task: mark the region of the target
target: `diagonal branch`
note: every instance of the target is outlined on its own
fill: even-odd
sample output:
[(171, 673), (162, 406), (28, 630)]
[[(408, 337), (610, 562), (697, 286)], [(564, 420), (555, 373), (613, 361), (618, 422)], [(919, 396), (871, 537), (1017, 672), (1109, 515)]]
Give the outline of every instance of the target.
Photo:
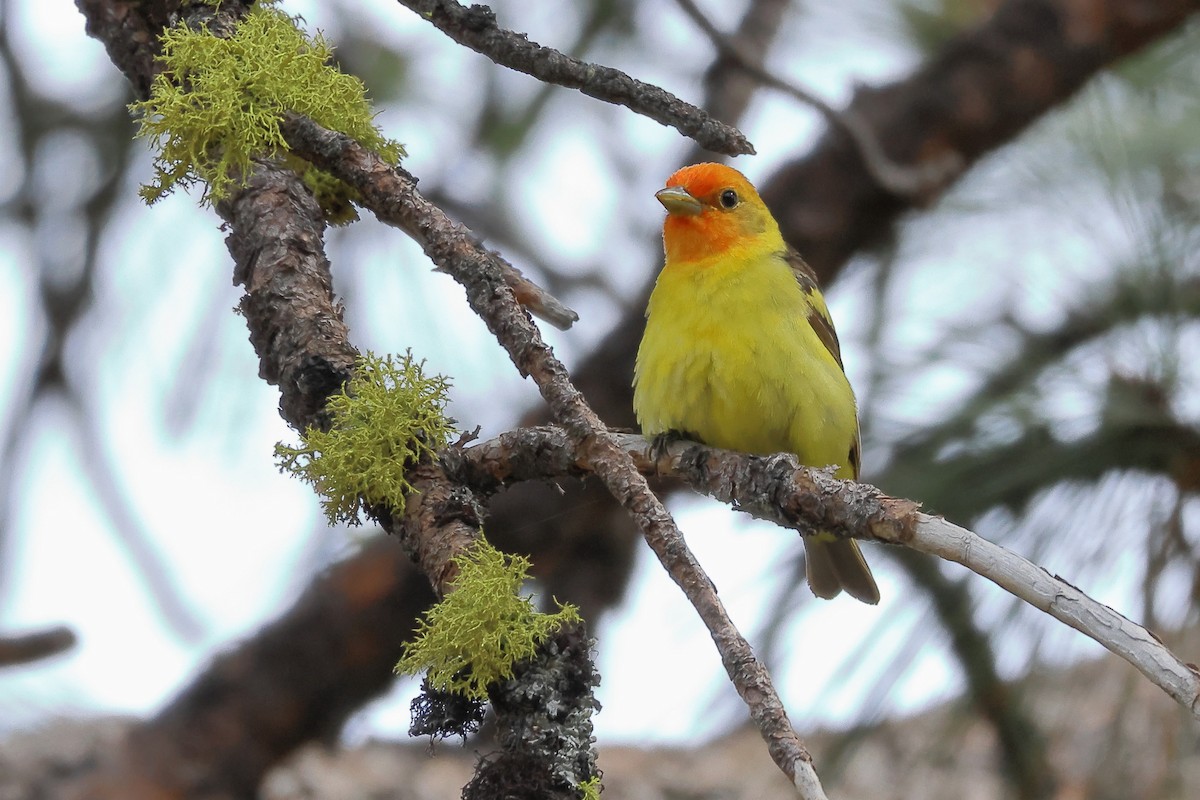
[(532, 76), (544, 82), (574, 88), (589, 96), (624, 107), (674, 129), (698, 142), (707, 149), (729, 155), (754, 154), (754, 148), (741, 132), (656, 86), (639, 81), (616, 69), (580, 61), (556, 50), (530, 41), (523, 35), (499, 27), (493, 10), (483, 5), (463, 6), (453, 0), (399, 0), (402, 4), (425, 18), (455, 41), (486, 56), (498, 64)]

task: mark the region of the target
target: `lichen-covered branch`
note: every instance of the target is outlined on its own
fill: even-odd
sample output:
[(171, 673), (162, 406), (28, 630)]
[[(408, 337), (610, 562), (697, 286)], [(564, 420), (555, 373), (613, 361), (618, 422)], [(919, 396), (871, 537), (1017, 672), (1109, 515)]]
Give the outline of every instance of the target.
[(574, 88), (594, 98), (623, 106), (667, 126), (673, 127), (711, 151), (729, 155), (754, 154), (754, 148), (740, 131), (713, 118), (702, 110), (677, 98), (659, 87), (639, 81), (616, 69), (580, 61), (551, 48), (533, 42), (523, 35), (500, 27), (492, 10), (484, 5), (463, 6), (453, 0), (400, 0), (400, 2), (432, 23), (453, 40), (486, 56), (498, 64), (530, 75), (544, 82)]
[(231, 226), (226, 244), (234, 261), (234, 282), (246, 289), (239, 306), (249, 329), (251, 342), (259, 359), (259, 377), (280, 388), (280, 411), (285, 420), (300, 432), (309, 426), (326, 427), (323, 411), (327, 399), (349, 380), (359, 352), (351, 345), (341, 306), (333, 295), (331, 269), (324, 252), (325, 219), (319, 206), (294, 172), (266, 164), (260, 165), (231, 199), (218, 205), (218, 210)]
[[(279, 387), (281, 415), (296, 429), (327, 428), (332, 421), (325, 402), (346, 383), (355, 368), (357, 355), (332, 290), (330, 267), (324, 253), (325, 215), (297, 174), (266, 157), (253, 163), (242, 184), (217, 205), (229, 225), (228, 247), (234, 259), (234, 281), (246, 289), (241, 305), (260, 364), (260, 376)], [(367, 698), (348, 705), (310, 694), (305, 696), (317, 704), (300, 716), (262, 717), (260, 706), (234, 706), (236, 730), (222, 733), (221, 720), (211, 721), (194, 701), (206, 699), (205, 683), (219, 676), (214, 669), (182, 694), (170, 710), (132, 731), (119, 758), (73, 788), (81, 797), (129, 797), (131, 786), (154, 785), (166, 793), (227, 792), (237, 796), (253, 793), (265, 769), (315, 732), (335, 731), (350, 709)], [(386, 530), (396, 533), (436, 590), (444, 594), (455, 574), (453, 559), (475, 540), (483, 516), (471, 490), (454, 484), (433, 464), (412, 468), (408, 479), (415, 491), (398, 519), (378, 504), (367, 508)], [(90, 5), (89, 30), (104, 38), (110, 52), (121, 52), (130, 24), (112, 24), (123, 16), (145, 13), (132, 28), (155, 37), (161, 32), (148, 17), (152, 2), (133, 8), (115, 3)], [(135, 59), (120, 63), (137, 86), (147, 85), (156, 62)], [(223, 748), (221, 743), (244, 731), (254, 736), (253, 759), (240, 748)], [(216, 12), (225, 31), (244, 9), (232, 3)], [(539, 687), (518, 683), (510, 691), (523, 693), (528, 703), (546, 700)], [(591, 666), (587, 645), (572, 651), (571, 663)], [(589, 683), (580, 694), (583, 713), (591, 714)], [(195, 769), (197, 764), (229, 763), (230, 770)], [(392, 626), (391, 641), (398, 645), (406, 626)], [(590, 763), (590, 735), (584, 735), (585, 761)], [(549, 665), (567, 656), (544, 652)], [(282, 687), (272, 687), (271, 697), (286, 695)], [(200, 5), (207, 20), (215, 11)], [(593, 776), (591, 772), (575, 777), (579, 782)], [(377, 668), (380, 662), (369, 657), (366, 662)]]
[[(680, 477), (694, 488), (753, 515), (802, 531), (821, 529), (837, 535), (901, 545), (959, 563), (1094, 640), (1130, 663), (1200, 720), (1200, 672), (1173, 654), (1150, 632), (1061, 579), (1016, 554), (942, 518), (919, 512), (919, 505), (909, 500), (889, 497), (870, 485), (836, 479), (827, 472), (800, 466), (792, 455), (754, 456), (683, 442), (672, 443), (658, 460), (652, 457), (647, 439), (634, 434), (612, 434), (643, 474)], [(444, 453), (443, 462), (452, 473), (485, 492), (513, 482), (569, 475), (584, 476), (595, 470), (587, 451), (574, 446), (570, 437), (556, 428), (540, 427), (514, 430), (463, 451)]]

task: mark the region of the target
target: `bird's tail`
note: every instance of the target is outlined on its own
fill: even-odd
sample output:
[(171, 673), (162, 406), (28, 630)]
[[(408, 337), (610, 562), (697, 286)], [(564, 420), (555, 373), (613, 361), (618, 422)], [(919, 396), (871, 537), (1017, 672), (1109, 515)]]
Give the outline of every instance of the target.
[(844, 590), (859, 601), (873, 605), (880, 601), (880, 593), (872, 574), (856, 542), (849, 539), (822, 540), (814, 536), (804, 536), (806, 554), (807, 576), (811, 590), (818, 598), (831, 599)]

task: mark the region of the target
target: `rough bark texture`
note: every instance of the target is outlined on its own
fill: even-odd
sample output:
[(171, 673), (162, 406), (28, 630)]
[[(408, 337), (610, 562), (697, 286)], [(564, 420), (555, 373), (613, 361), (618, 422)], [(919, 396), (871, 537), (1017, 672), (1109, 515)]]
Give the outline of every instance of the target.
[(557, 632), (540, 655), (518, 666), (512, 679), (490, 691), (500, 751), (496, 756), (487, 757), (463, 791), (463, 800), (494, 800), (509, 797), (579, 800), (578, 775), (597, 775), (596, 755), (593, 745), (592, 715), (599, 707), (592, 694), (600, 679), (589, 656), (593, 643), (582, 628), (571, 626)]
[(349, 380), (358, 352), (349, 344), (349, 332), (342, 318), (342, 309), (333, 294), (330, 267), (323, 250), (324, 218), (316, 201), (292, 172), (264, 165), (251, 177), (246, 187), (221, 207), (233, 230), (226, 241), (235, 263), (234, 282), (247, 290), (240, 303), (260, 365), (259, 377), (280, 388), (280, 414), (296, 429), (327, 424), (321, 413), (327, 399)]

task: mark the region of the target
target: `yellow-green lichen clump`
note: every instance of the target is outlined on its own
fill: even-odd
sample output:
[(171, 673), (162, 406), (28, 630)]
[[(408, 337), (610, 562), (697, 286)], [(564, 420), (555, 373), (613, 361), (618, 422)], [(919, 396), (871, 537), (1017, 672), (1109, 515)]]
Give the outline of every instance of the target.
[(536, 611), (529, 597), (519, 594), (531, 563), (525, 558), (498, 551), (481, 538), (470, 550), (453, 559), (459, 571), (447, 596), (427, 611), (396, 669), (399, 673), (414, 674), (426, 669), (429, 685), (436, 690), (452, 692), (477, 700), (486, 699), (488, 685), (513, 677), (513, 664), (533, 656), (539, 644), (563, 625), (580, 621), (577, 608), (561, 604), (558, 613), (547, 614)]
[[(143, 198), (152, 203), (177, 187), (202, 182), (204, 204), (223, 199), (249, 172), (253, 159), (286, 154), (287, 148), (280, 130), (280, 119), (289, 110), (308, 116), (324, 127), (343, 132), (395, 165), (403, 153), (401, 145), (384, 137), (372, 121), (373, 114), (360, 79), (337, 70), (331, 63), (331, 49), (320, 34), (310, 38), (298, 26), (298, 20), (267, 4), (259, 3), (241, 20), (232, 36), (219, 37), (206, 30), (178, 26), (167, 30), (161, 38), (161, 71), (153, 80), (150, 98), (129, 107), (140, 117), (139, 135), (151, 139), (156, 150), (155, 179), (141, 190)], [(289, 160), (303, 174), (314, 168), (294, 157)], [(310, 186), (323, 182), (312, 176), (305, 176)], [(353, 195), (352, 189), (343, 186), (342, 194)]]
[(444, 376), (423, 374), (423, 364), (408, 354), (394, 360), (392, 356), (381, 358), (368, 354), (360, 359), (349, 385), (325, 404), (332, 424), (328, 430), (309, 428), (302, 434), (300, 447), (276, 445), (278, 467), (311, 483), (322, 498), (322, 505), (330, 522), (357, 523), (364, 506), (383, 504), (398, 513), (403, 510), (407, 494), (412, 490), (406, 472), (422, 458), (430, 457), (448, 444), (454, 431), (445, 413), (449, 384)]

